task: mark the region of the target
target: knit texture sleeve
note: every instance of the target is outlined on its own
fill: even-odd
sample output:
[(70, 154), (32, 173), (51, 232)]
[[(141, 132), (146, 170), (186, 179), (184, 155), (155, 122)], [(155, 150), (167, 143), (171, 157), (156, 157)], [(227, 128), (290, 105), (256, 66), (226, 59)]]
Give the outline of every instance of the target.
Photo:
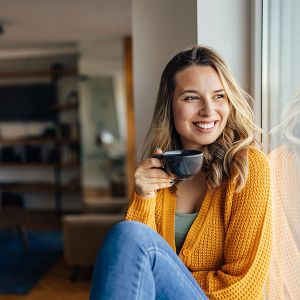
[(242, 300), (261, 299), (263, 287), (268, 273), (271, 248), (271, 194), (270, 169), (268, 160), (262, 152), (253, 149), (249, 155), (249, 173), (247, 181), (243, 189), (240, 193), (232, 192), (232, 196), (225, 205), (231, 205), (230, 214), (227, 218), (228, 220), (225, 230), (224, 251), (224, 261), (222, 266), (219, 270), (194, 272), (193, 275), (207, 294), (210, 299), (237, 299)]
[(155, 197), (149, 198), (145, 198), (141, 197), (135, 193), (133, 193), (133, 197), (128, 209), (125, 219), (127, 220), (131, 220), (140, 222), (145, 224), (152, 228), (153, 230), (157, 231), (155, 220), (155, 212), (156, 204), (157, 192)]

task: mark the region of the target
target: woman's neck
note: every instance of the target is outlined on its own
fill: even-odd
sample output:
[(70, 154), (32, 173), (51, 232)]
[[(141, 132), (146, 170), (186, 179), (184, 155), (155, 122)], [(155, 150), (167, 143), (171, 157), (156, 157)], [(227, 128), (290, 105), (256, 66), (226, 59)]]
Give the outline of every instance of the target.
[(200, 211), (201, 206), (206, 194), (207, 190), (207, 184), (205, 176), (202, 172), (196, 176), (192, 179), (180, 182), (178, 186), (176, 202), (176, 211), (182, 213), (192, 213)]

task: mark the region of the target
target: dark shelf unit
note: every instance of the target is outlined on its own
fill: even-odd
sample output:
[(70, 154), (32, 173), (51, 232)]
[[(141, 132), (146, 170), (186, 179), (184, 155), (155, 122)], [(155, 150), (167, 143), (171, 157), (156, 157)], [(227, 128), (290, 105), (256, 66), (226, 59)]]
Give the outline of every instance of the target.
[[(13, 183), (0, 183), (0, 187), (1, 191), (10, 192), (31, 193), (52, 193), (56, 191), (56, 185), (51, 183), (41, 182), (26, 182), (28, 183), (20, 182), (17, 182)], [(65, 185), (61, 185), (61, 192), (69, 193), (71, 192), (76, 193), (81, 192), (81, 187), (77, 185), (73, 184), (63, 184)]]
[[(78, 103), (68, 102), (61, 104), (58, 100), (58, 83), (61, 77), (66, 75), (68, 76), (76, 75), (76, 72), (68, 72), (61, 70), (53, 70), (47, 75), (52, 74), (52, 81), (55, 87), (55, 104), (52, 110), (54, 113), (54, 118), (52, 122), (56, 137), (50, 138), (42, 136), (30, 136), (14, 138), (0, 138), (0, 146), (38, 146), (43, 147), (44, 145), (49, 146), (53, 146), (53, 148), (57, 154), (55, 161), (48, 162), (40, 161), (35, 162), (7, 161), (0, 161), (0, 168), (5, 169), (11, 168), (14, 169), (31, 170), (35, 169), (40, 170), (53, 170), (54, 178), (53, 182), (26, 182), (24, 181), (20, 182), (16, 181), (6, 182), (0, 182), (0, 190), (4, 192), (29, 193), (31, 194), (38, 193), (50, 193), (54, 195), (55, 210), (57, 214), (63, 213), (62, 208), (62, 193), (81, 193), (81, 187), (78, 181), (80, 180), (71, 181), (71, 183), (62, 183), (62, 172), (65, 170), (81, 170), (80, 155), (79, 124), (78, 126), (76, 137), (66, 136), (60, 132), (61, 126), (61, 114), (71, 110), (77, 112), (76, 121), (78, 124)], [(70, 150), (69, 154), (72, 158), (65, 162), (62, 157), (64, 147)]]
[(59, 112), (73, 110), (78, 110), (79, 106), (78, 103), (65, 103), (64, 104), (56, 105), (53, 109), (55, 112)]
[[(0, 168), (5, 169), (18, 169), (22, 170), (27, 169), (50, 170), (54, 170), (54, 183), (38, 182), (8, 182), (0, 183), (0, 190), (4, 192), (27, 193), (54, 193), (55, 209), (57, 214), (62, 214), (62, 193), (81, 193), (81, 187), (77, 184), (61, 184), (61, 174), (63, 170), (80, 170), (81, 167), (80, 162), (80, 153), (78, 153), (78, 160), (71, 162), (65, 162), (61, 161), (61, 155), (58, 156), (58, 161), (54, 162), (30, 162), (8, 161), (0, 161)], [(39, 146), (48, 145), (52, 145), (57, 148), (58, 153), (61, 153), (61, 148), (70, 145), (74, 145), (80, 147), (80, 143), (78, 139), (31, 139), (21, 138), (19, 139), (0, 139), (0, 145), (41, 145)]]
[(0, 146), (1, 144), (12, 145), (36, 145), (51, 144), (69, 144), (80, 145), (80, 141), (77, 139), (71, 139), (67, 138), (61, 139), (40, 139), (34, 138), (36, 139), (21, 138), (17, 138), (19, 139), (0, 139)]
[(37, 163), (31, 162), (0, 162), (0, 167), (3, 168), (22, 168), (26, 169), (27, 168), (29, 169), (40, 168), (42, 169), (47, 168), (51, 169), (56, 167), (60, 167), (61, 169), (65, 169), (80, 168), (80, 164), (78, 163), (63, 163), (59, 165), (56, 163), (48, 163), (44, 162), (40, 163), (36, 162)]
[[(65, 168), (62, 166), (67, 164), (62, 160), (63, 147), (69, 146), (73, 146), (77, 149), (76, 154), (77, 157), (73, 158), (72, 165), (78, 165), (80, 170), (80, 141), (78, 140), (79, 134), (79, 125), (76, 129), (77, 131), (76, 138), (72, 137), (71, 133), (66, 137), (61, 128), (61, 114), (70, 111), (76, 111), (77, 115), (77, 123), (79, 119), (78, 114), (79, 105), (78, 98), (76, 102), (72, 101), (71, 103), (68, 98), (66, 102), (59, 101), (58, 85), (60, 80), (65, 74), (62, 64), (56, 64), (52, 66), (52, 80), (56, 90), (56, 100), (53, 108), (55, 128), (56, 126), (57, 137), (54, 142), (57, 153), (59, 153), (55, 168), (54, 169), (54, 181), (55, 183), (53, 187), (51, 185), (49, 188), (54, 188), (55, 202), (56, 211), (58, 214), (62, 213), (62, 194), (65, 193), (76, 192), (81, 193), (81, 186), (74, 184), (61, 184), (62, 180), (62, 170)], [(66, 163), (70, 165), (70, 162)]]

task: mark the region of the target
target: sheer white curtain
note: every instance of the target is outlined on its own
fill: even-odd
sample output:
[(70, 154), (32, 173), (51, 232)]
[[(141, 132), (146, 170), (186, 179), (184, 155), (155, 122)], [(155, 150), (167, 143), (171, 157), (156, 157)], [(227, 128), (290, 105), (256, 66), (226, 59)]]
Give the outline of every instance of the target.
[(289, 299), (300, 299), (300, 175), (300, 0), (263, 0), (263, 75), (262, 88), (263, 102), (266, 109), (263, 113), (268, 134), (268, 144), (272, 175), (273, 222), (274, 226), (273, 235), (274, 239), (271, 267), (268, 299), (284, 300)]

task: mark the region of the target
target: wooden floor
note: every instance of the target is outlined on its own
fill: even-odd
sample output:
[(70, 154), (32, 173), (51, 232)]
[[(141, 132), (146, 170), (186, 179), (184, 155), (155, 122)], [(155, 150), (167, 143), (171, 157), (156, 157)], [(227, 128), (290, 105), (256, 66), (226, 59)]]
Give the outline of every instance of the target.
[[(65, 263), (63, 256), (37, 284), (27, 295), (0, 295), (0, 300), (84, 300), (89, 298), (90, 281), (84, 273), (78, 278), (77, 282), (73, 283), (69, 279), (71, 272), (71, 268)], [(61, 218), (56, 215), (46, 214), (27, 215), (25, 224), (27, 228), (42, 229), (54, 229), (58, 230), (62, 227), (60, 222)]]
[(70, 271), (71, 271), (62, 258), (58, 262), (37, 284), (28, 294), (24, 295), (0, 295), (0, 300), (84, 300), (89, 298), (90, 281), (86, 279), (79, 279), (76, 283), (72, 283), (69, 279)]

